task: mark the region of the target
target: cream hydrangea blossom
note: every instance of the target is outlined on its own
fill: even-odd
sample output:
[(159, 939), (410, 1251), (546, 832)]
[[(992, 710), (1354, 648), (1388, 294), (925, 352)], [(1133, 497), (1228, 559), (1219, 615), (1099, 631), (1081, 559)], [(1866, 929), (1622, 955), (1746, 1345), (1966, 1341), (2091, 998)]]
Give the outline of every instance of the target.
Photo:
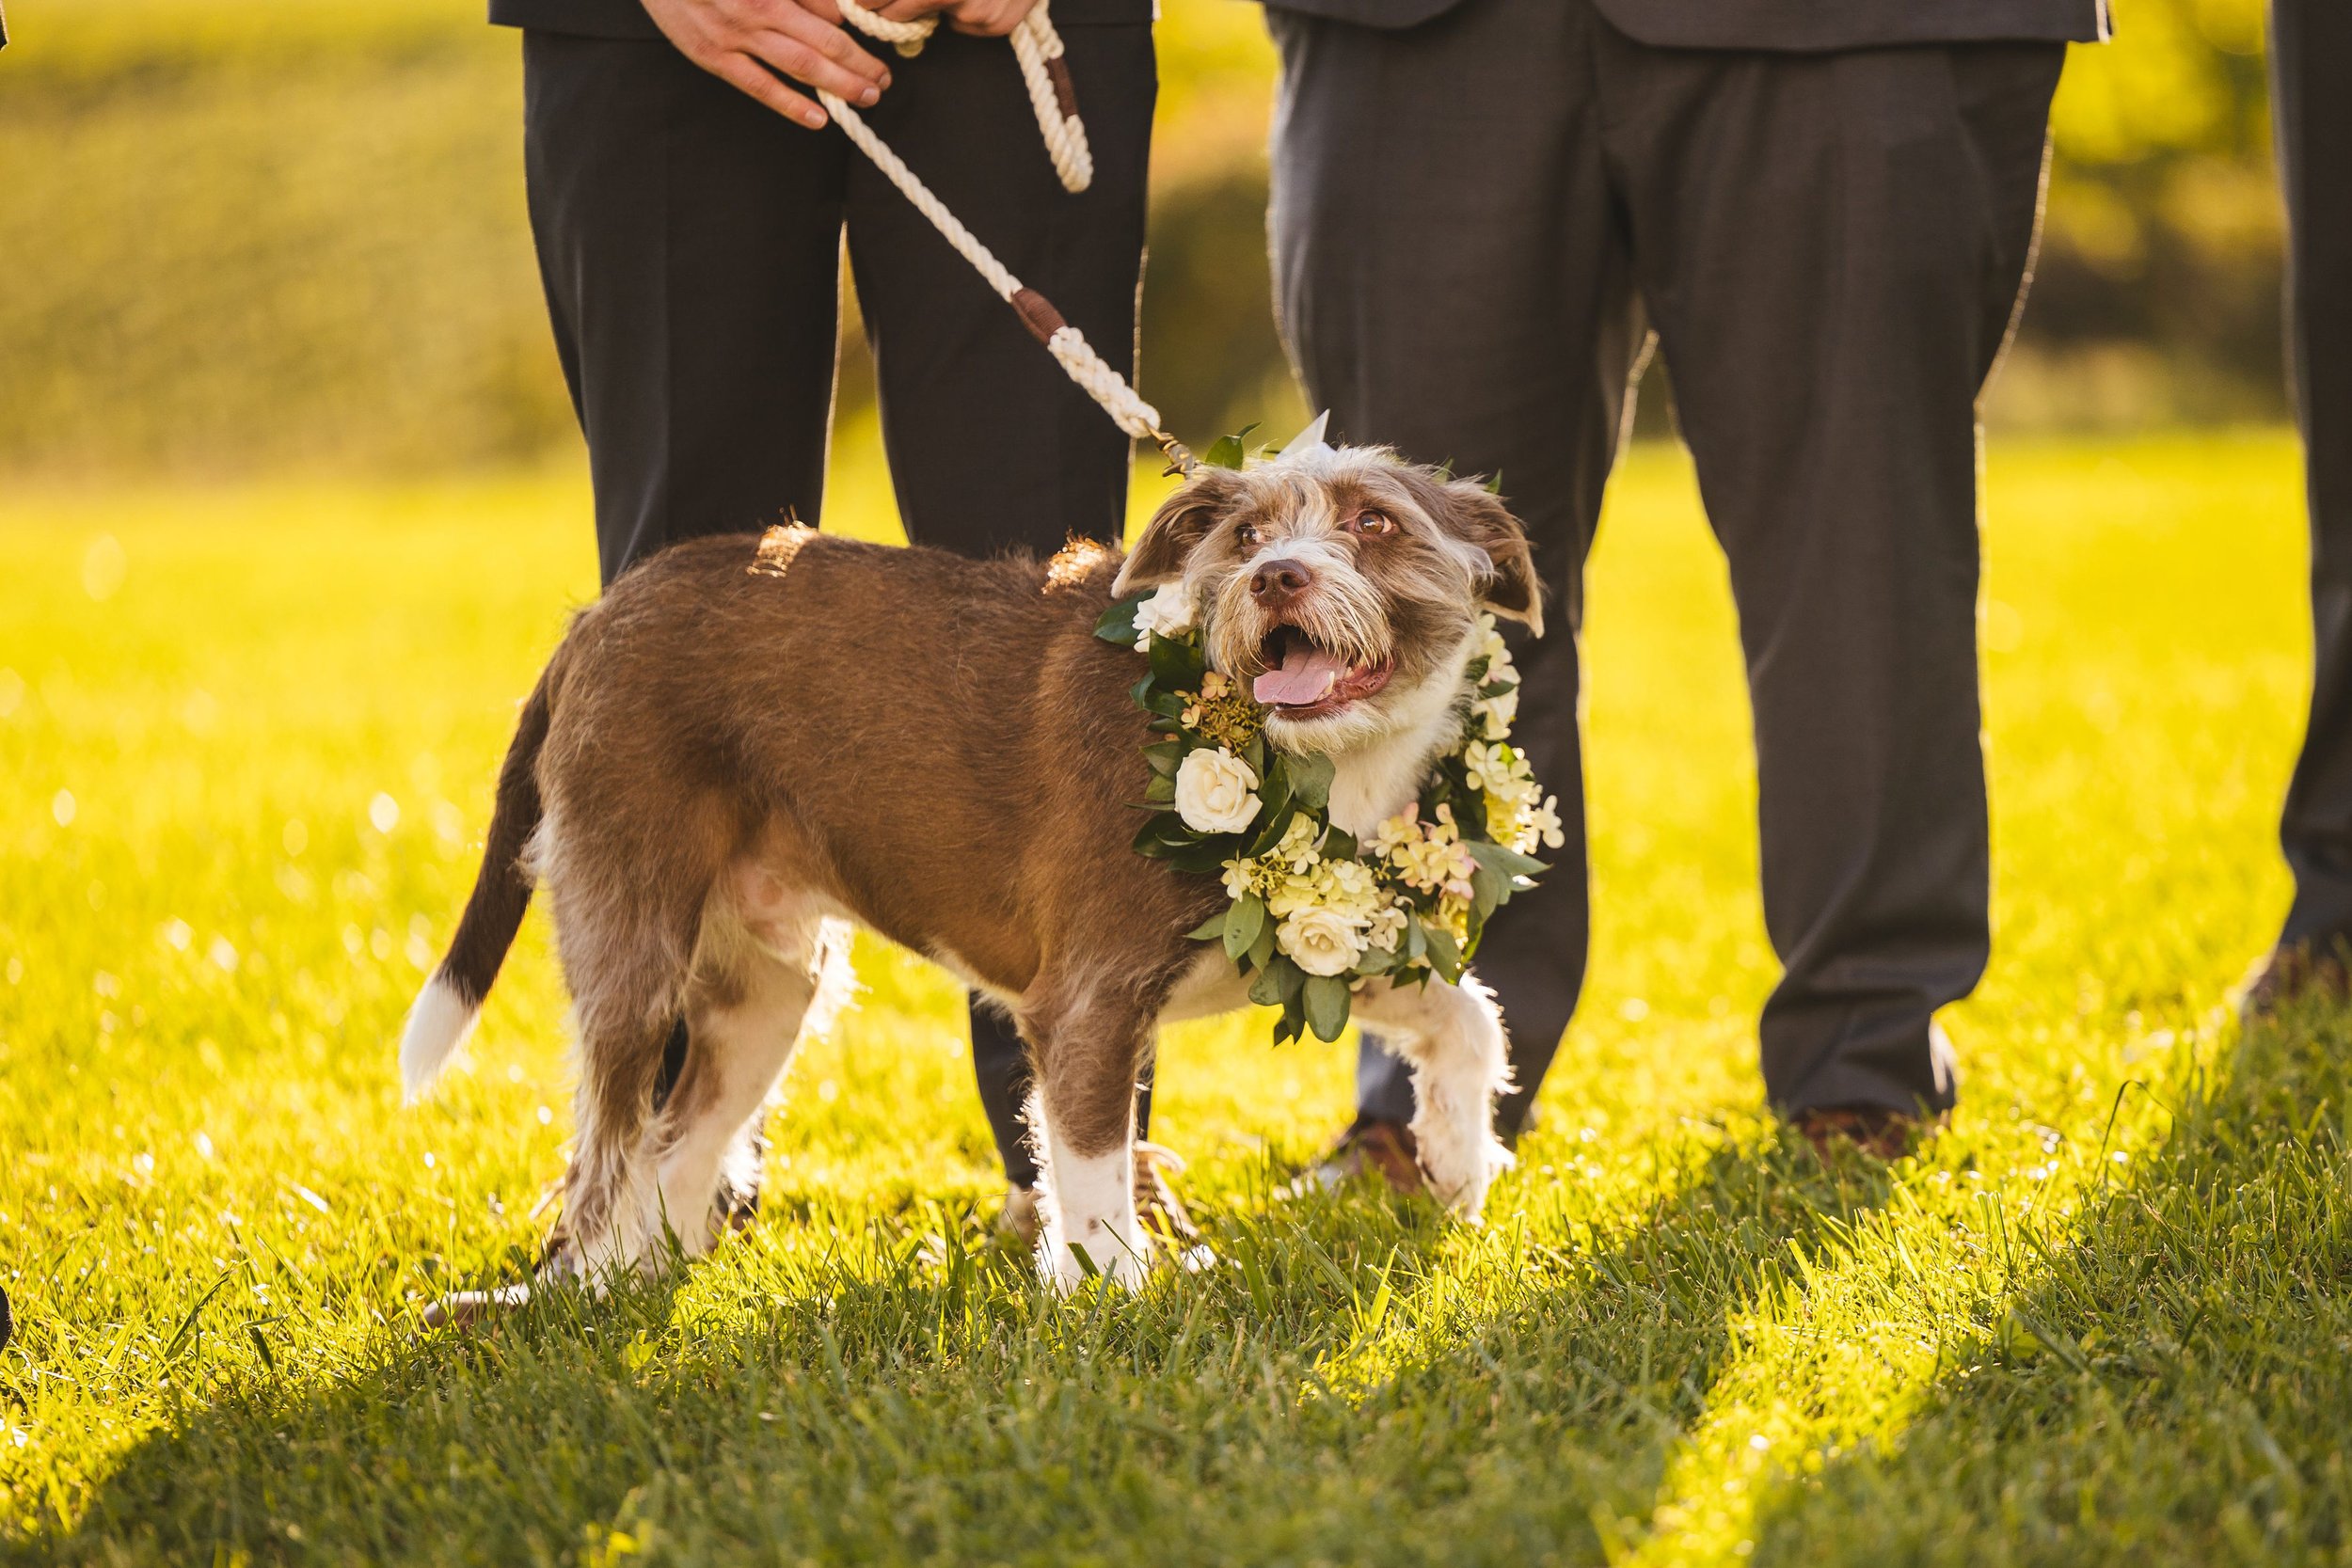
[(1181, 578), (1162, 585), (1151, 595), (1137, 604), (1135, 614), (1136, 651), (1149, 654), (1152, 635), (1174, 638), (1191, 631), (1197, 619), (1197, 606), (1190, 589)]
[(1240, 832), (1252, 826), (1262, 802), (1254, 792), (1259, 782), (1248, 764), (1222, 747), (1196, 749), (1185, 755), (1177, 771), (1174, 792), (1174, 806), (1185, 826), (1203, 833)]

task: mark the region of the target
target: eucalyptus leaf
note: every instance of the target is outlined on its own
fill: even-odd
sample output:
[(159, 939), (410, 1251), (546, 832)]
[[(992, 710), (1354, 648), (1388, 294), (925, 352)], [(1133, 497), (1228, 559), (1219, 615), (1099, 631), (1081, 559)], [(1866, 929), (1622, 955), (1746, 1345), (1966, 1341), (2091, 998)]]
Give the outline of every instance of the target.
[(1245, 895), (1230, 906), (1223, 925), (1222, 937), (1224, 949), (1229, 958), (1238, 960), (1250, 950), (1266, 922), (1266, 906), (1255, 892)]
[(1327, 809), (1330, 788), (1335, 769), (1331, 758), (1322, 753), (1305, 753), (1285, 756), (1285, 763), (1294, 798), (1311, 812), (1322, 813)]
[(1465, 847), (1483, 868), (1490, 869), (1507, 880), (1516, 878), (1532, 878), (1549, 869), (1547, 863), (1499, 844), (1486, 841), (1465, 841)]
[(1327, 1042), (1337, 1039), (1347, 1024), (1350, 1011), (1350, 990), (1344, 977), (1314, 975), (1307, 977), (1303, 991), (1303, 1007), (1308, 1023), (1318, 1038)]
[(1507, 879), (1488, 866), (1482, 863), (1474, 871), (1471, 879), (1473, 913), (1475, 919), (1482, 921), (1508, 896), (1509, 889)]
[(1458, 946), (1450, 930), (1442, 925), (1424, 926), (1427, 938), (1429, 957), (1432, 967), (1449, 982), (1458, 982), (1464, 968), (1464, 962)]
[(1286, 1006), (1296, 1006), (1299, 1003), (1308, 975), (1286, 955), (1274, 958), (1269, 965), (1277, 974), (1281, 996)]
[(1352, 859), (1358, 856), (1358, 843), (1353, 834), (1334, 825), (1327, 827), (1322, 845), (1322, 853), (1329, 859)]
[(1220, 938), (1228, 916), (1224, 912), (1213, 916), (1186, 934), (1190, 941), (1213, 941)]
[(1175, 797), (1175, 781), (1169, 776), (1156, 775), (1148, 781), (1145, 795), (1146, 803), (1156, 805), (1165, 805), (1173, 801)]
[(1251, 966), (1263, 969), (1269, 965), (1275, 955), (1277, 939), (1277, 922), (1269, 917), (1263, 925), (1249, 950), (1248, 960)]
[(1138, 594), (1119, 600), (1106, 609), (1097, 621), (1095, 634), (1099, 639), (1132, 648), (1136, 637), (1136, 617), (1140, 605), (1150, 594)]
[(1248, 999), (1255, 1004), (1267, 1006), (1280, 1006), (1281, 998), (1279, 977), (1273, 969), (1261, 966), (1248, 990)]
[(1254, 421), (1237, 433), (1219, 436), (1200, 457), (1200, 461), (1206, 466), (1236, 470), (1243, 468), (1246, 463), (1245, 438), (1259, 426)]
[(1199, 649), (1187, 641), (1156, 637), (1152, 641), (1150, 657), (1152, 680), (1165, 695), (1173, 696), (1176, 692), (1196, 689), (1206, 668), (1205, 661)]

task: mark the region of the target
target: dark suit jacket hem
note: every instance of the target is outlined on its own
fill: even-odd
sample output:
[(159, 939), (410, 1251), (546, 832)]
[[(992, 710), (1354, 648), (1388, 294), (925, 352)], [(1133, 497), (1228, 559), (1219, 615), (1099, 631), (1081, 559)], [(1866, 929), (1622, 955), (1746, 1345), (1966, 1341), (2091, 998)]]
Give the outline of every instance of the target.
[[(1612, 25), (1639, 42), (1660, 47), (1713, 48), (1814, 53), (1884, 46), (2003, 40), (2102, 41), (2111, 34), (2106, 0), (1590, 0)], [(1270, 8), (1391, 30), (1420, 25), (1455, 8), (1464, 0), (1265, 0)]]
[[(615, 39), (659, 39), (662, 36), (638, 0), (489, 0), (489, 20), (496, 24), (573, 35)], [(1099, 23), (1148, 23), (1152, 20), (1152, 0), (1054, 0), (1051, 13), (1057, 24), (1085, 25)]]

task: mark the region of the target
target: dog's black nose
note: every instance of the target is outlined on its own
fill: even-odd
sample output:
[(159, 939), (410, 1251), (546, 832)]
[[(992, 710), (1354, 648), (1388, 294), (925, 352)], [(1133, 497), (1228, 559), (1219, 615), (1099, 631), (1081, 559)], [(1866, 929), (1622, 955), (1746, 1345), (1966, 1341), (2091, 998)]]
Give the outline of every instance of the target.
[(1311, 579), (1306, 567), (1299, 562), (1288, 560), (1278, 560), (1262, 564), (1252, 575), (1250, 587), (1253, 598), (1263, 604), (1277, 605), (1282, 604), (1303, 593)]

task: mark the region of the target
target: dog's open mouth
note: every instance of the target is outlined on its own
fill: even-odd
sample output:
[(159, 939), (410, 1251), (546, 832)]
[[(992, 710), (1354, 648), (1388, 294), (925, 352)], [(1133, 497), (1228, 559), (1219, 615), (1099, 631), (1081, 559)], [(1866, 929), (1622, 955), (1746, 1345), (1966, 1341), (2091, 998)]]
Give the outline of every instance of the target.
[(1260, 657), (1265, 668), (1251, 684), (1255, 701), (1277, 709), (1282, 717), (1296, 719), (1318, 717), (1335, 712), (1385, 688), (1393, 671), (1392, 659), (1370, 665), (1352, 664), (1343, 656), (1318, 644), (1303, 629), (1288, 625), (1275, 627), (1261, 646)]

